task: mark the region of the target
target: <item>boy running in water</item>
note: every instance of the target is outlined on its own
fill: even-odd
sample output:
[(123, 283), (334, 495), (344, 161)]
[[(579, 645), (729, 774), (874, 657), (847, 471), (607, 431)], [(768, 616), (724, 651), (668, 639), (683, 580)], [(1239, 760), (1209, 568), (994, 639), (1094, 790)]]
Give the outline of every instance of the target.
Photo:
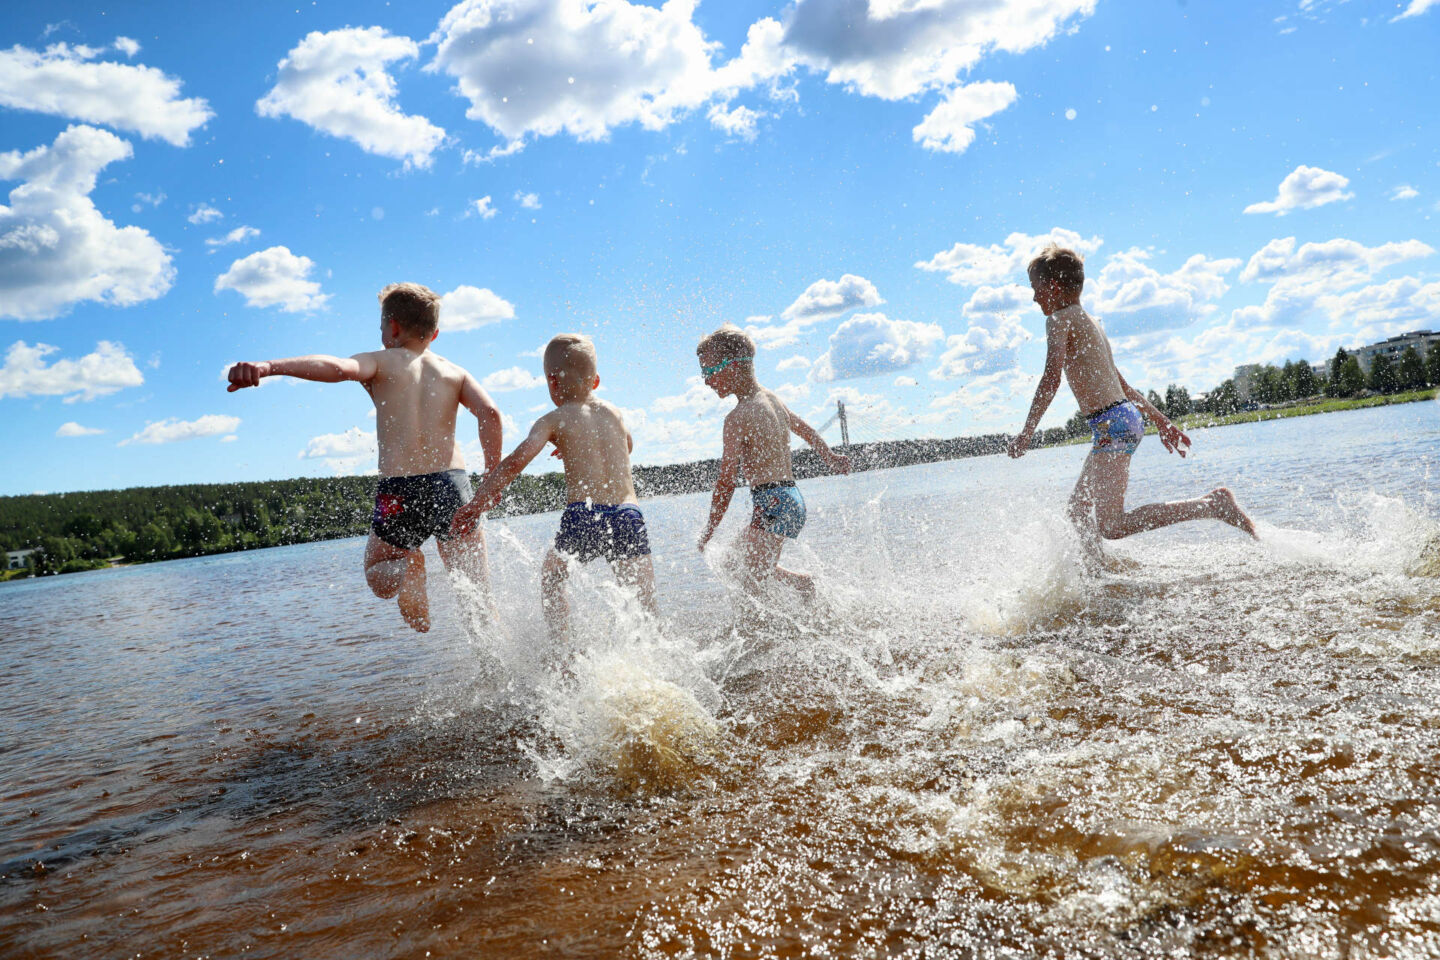
[(702, 553), (724, 516), (736, 486), (738, 473), (749, 483), (752, 502), (752, 519), (740, 538), (746, 587), (754, 593), (765, 579), (776, 578), (796, 588), (809, 601), (815, 595), (811, 576), (782, 568), (778, 563), (784, 540), (797, 538), (806, 521), (805, 504), (794, 479), (789, 438), (792, 431), (810, 444), (835, 472), (850, 473), (850, 459), (832, 452), (819, 433), (787, 408), (778, 396), (758, 383), (754, 370), (755, 342), (740, 329), (728, 324), (702, 339), (697, 350), (703, 381), (721, 397), (735, 396), (739, 402), (724, 419), (723, 454), (708, 521), (697, 543)]
[(323, 355), (234, 364), (228, 372), (229, 392), (258, 385), (263, 377), (281, 375), (322, 382), (358, 381), (375, 402), (380, 477), (364, 561), (365, 577), (375, 596), (396, 599), (404, 620), (421, 633), (430, 628), (425, 566), (421, 545), (433, 534), (445, 567), (457, 570), (480, 588), (494, 616), (493, 599), (489, 598), (486, 550), (483, 532), (477, 527), (452, 540), (449, 523), (454, 512), (472, 496), (462, 451), (455, 435), (458, 408), (463, 406), (477, 417), (479, 440), (488, 468), (499, 460), (503, 431), (498, 410), (472, 374), (428, 349), (438, 334), (440, 296), (420, 284), (404, 283), (387, 286), (380, 292), (382, 349), (345, 358)]
[(1041, 251), (1027, 267), (1035, 301), (1046, 315), (1047, 359), (1027, 420), (1008, 448), (1012, 459), (1023, 456), (1039, 423), (1059, 387), (1063, 373), (1092, 428), (1093, 446), (1069, 501), (1069, 514), (1090, 549), (1098, 550), (1097, 536), (1113, 540), (1189, 520), (1216, 518), (1255, 537), (1255, 527), (1227, 488), (1221, 487), (1200, 498), (1143, 505), (1127, 511), (1124, 506), (1131, 456), (1145, 435), (1142, 413), (1155, 425), (1164, 448), (1184, 457), (1191, 440), (1122, 377), (1113, 361), (1110, 345), (1101, 325), (1081, 308), (1079, 300), (1084, 280), (1083, 261), (1076, 252), (1053, 245)]
[(567, 643), (570, 637), (570, 612), (565, 590), (570, 558), (585, 563), (601, 555), (609, 562), (621, 584), (635, 589), (645, 610), (658, 617), (652, 560), (644, 518), (637, 504), (629, 457), (634, 444), (617, 407), (592, 395), (599, 384), (596, 350), (589, 338), (576, 334), (559, 334), (545, 348), (543, 361), (549, 393), (557, 408), (538, 419), (525, 440), (491, 472), (481, 479), (475, 498), (455, 513), (452, 528), (457, 536), (466, 536), (484, 513), (499, 502), (502, 492), (550, 442), (565, 466), (567, 506), (561, 518), (560, 529), (542, 566), (541, 589), (544, 614), (551, 639)]

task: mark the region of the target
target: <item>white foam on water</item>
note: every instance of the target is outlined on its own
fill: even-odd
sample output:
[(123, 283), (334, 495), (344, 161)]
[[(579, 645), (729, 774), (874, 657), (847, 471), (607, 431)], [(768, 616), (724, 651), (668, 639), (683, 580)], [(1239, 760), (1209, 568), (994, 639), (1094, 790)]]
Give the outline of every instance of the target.
[(538, 724), (546, 736), (525, 748), (543, 780), (590, 779), (629, 793), (674, 790), (700, 779), (720, 754), (723, 730), (715, 715), (723, 699), (707, 672), (713, 658), (702, 656), (694, 644), (674, 630), (643, 613), (632, 593), (614, 584), (599, 584), (598, 591), (608, 616), (589, 616), (577, 634), (576, 652), (540, 682), (536, 691)]
[(1088, 573), (1084, 549), (1072, 526), (1061, 517), (1042, 516), (1011, 530), (981, 574), (978, 582), (965, 585), (959, 597), (966, 621), (971, 628), (985, 634), (1008, 636), (1021, 634), (1050, 621), (1069, 618), (1085, 608), (1094, 581)]
[(1315, 565), (1357, 573), (1367, 572), (1431, 577), (1440, 576), (1440, 524), (1402, 500), (1367, 491), (1338, 497), (1337, 502), (1346, 523), (1343, 530), (1324, 532), (1279, 527), (1260, 521), (1257, 525), (1261, 546), (1276, 560), (1301, 565)]

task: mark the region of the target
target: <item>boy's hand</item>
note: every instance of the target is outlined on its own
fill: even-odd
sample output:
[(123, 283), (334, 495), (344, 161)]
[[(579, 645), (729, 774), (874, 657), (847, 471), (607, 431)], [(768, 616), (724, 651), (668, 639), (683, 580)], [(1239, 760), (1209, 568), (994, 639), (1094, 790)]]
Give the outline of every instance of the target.
[(1028, 449), (1031, 443), (1032, 436), (1028, 431), (1023, 431), (1013, 439), (1008, 448), (1008, 455), (1012, 458), (1019, 458), (1023, 456)]
[(1156, 422), (1157, 432), (1163, 445), (1168, 452), (1178, 453), (1183, 459), (1186, 455), (1191, 444), (1190, 438), (1170, 421)]
[(829, 464), (833, 471), (843, 474), (850, 474), (852, 467), (851, 460), (847, 455), (832, 454), (829, 460)]
[(246, 387), (257, 387), (261, 379), (271, 374), (271, 365), (267, 362), (238, 362), (230, 367), (228, 374), (229, 385), (226, 392), (233, 392)]
[(469, 535), (478, 525), (483, 515), (493, 508), (499, 497), (488, 497), (483, 500), (478, 495), (459, 508), (453, 516), (450, 531), (452, 536), (459, 537)]
[(697, 544), (699, 551), (703, 554), (704, 550), (712, 536), (714, 531), (713, 527), (707, 527), (702, 533)]

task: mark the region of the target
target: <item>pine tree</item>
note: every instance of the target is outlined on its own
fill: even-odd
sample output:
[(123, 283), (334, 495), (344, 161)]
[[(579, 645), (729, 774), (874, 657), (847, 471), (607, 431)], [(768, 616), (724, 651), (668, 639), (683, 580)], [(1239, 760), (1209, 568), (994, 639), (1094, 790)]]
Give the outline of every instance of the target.
[(1426, 368), (1428, 384), (1432, 386), (1440, 386), (1440, 340), (1433, 340), (1430, 344), (1426, 356)]
[(1397, 371), (1400, 390), (1413, 390), (1423, 388), (1426, 384), (1426, 376), (1425, 365), (1418, 353), (1413, 346), (1407, 346), (1401, 355)]
[(1369, 388), (1380, 393), (1388, 394), (1397, 392), (1399, 388), (1399, 377), (1395, 366), (1386, 355), (1377, 353), (1372, 359), (1369, 380)]

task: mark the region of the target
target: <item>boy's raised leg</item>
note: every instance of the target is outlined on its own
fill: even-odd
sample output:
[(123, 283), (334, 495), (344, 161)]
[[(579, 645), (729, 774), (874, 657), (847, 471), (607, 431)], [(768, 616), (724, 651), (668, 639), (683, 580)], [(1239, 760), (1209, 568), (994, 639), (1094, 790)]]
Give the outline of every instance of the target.
[(1088, 514), (1088, 506), (1093, 504), (1095, 528), (1104, 539), (1120, 539), (1139, 533), (1197, 519), (1218, 519), (1254, 536), (1254, 527), (1227, 488), (1219, 488), (1200, 498), (1143, 505), (1127, 511), (1124, 506), (1131, 457), (1124, 453), (1090, 453), (1071, 499), (1071, 517), (1081, 524), (1082, 536), (1086, 531), (1084, 515)]
[(616, 559), (613, 564), (618, 582), (623, 586), (634, 589), (643, 608), (652, 616), (659, 618), (659, 613), (652, 560), (648, 554), (636, 557)]
[(569, 571), (567, 559), (555, 550), (551, 548), (542, 564), (541, 577), (542, 608), (550, 637), (555, 642), (570, 643), (570, 614), (566, 590)]
[(813, 601), (815, 594), (813, 580), (809, 575), (780, 567), (778, 562), (785, 538), (754, 527), (747, 527), (741, 534), (742, 571), (748, 587), (752, 593), (757, 592), (764, 581), (773, 577), (797, 590), (807, 602)]
[(420, 550), (405, 550), (385, 542), (372, 532), (367, 543), (364, 560), (366, 580), (375, 595), (383, 599), (396, 598), (403, 617), (412, 628), (425, 633), (430, 627), (424, 558)]

